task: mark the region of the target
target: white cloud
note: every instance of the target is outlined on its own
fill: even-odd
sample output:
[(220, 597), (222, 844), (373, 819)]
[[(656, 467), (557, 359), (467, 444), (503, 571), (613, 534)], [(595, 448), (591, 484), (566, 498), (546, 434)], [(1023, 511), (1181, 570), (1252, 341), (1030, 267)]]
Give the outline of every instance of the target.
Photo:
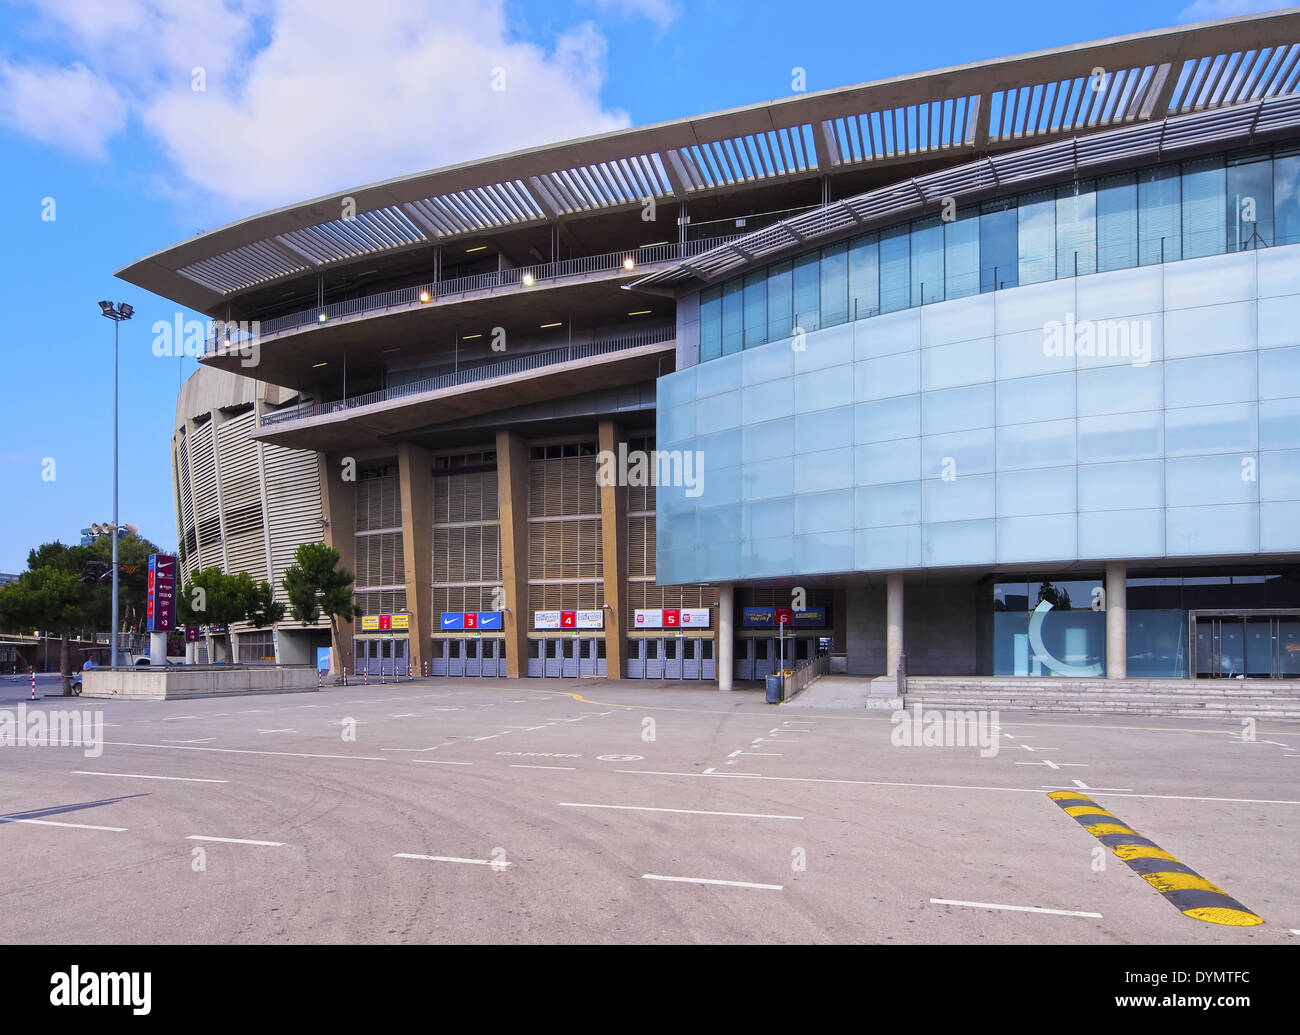
[(126, 125), (127, 103), (114, 88), (80, 62), (65, 68), (48, 64), (0, 62), (0, 122), (44, 143), (62, 147), (84, 157), (102, 159), (106, 154), (106, 142)]
[(1290, 0), (1225, 0), (1196, 0), (1192, 4), (1180, 11), (1176, 18), (1179, 23), (1189, 23), (1210, 21), (1244, 15), (1282, 9), (1290, 6)]
[(682, 7), (674, 0), (588, 0), (599, 9), (626, 17), (639, 17), (651, 21), (662, 32), (682, 14)]
[[(119, 115), (93, 134), (82, 127), (83, 114), (66, 106), (42, 135), (26, 123), (10, 123), (40, 139), (82, 154), (102, 155), (106, 140), (126, 123), (123, 98), (174, 165), (180, 180), (244, 209), (283, 204), (381, 179), (628, 125), (626, 113), (606, 110), (599, 99), (606, 73), (606, 40), (593, 23), (576, 25), (546, 47), (513, 36), (503, 0), (380, 3), (359, 7), (354, 0), (234, 0), (162, 4), (154, 0), (41, 0), (45, 35), (62, 32), (62, 42), (82, 63), (67, 71), (104, 88), (104, 104), (116, 97)], [(203, 68), (206, 90), (192, 89), (193, 69)], [(8, 110), (9, 90), (0, 86), (0, 115)]]

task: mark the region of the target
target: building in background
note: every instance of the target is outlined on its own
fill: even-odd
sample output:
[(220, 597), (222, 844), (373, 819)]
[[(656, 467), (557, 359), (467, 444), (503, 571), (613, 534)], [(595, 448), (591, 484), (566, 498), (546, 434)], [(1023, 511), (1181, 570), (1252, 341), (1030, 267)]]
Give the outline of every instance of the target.
[[(354, 669), (410, 661), (437, 674), (752, 679), (830, 647), (855, 674), (917, 674), (1300, 676), (1300, 14), (1291, 11), (1155, 32), (816, 93), (412, 175), (254, 217), (171, 247), (122, 270), (119, 276), (222, 321), (191, 385), (218, 371), (251, 377), (245, 401), (179, 407), (178, 504), (187, 551), (240, 566), (322, 534), (355, 573), (365, 615), (341, 646)], [(284, 541), (251, 533), (254, 491), (266, 523), (282, 522)], [(655, 487), (632, 473), (640, 456), (664, 479)], [(598, 478), (602, 456), (618, 458), (616, 485)]]

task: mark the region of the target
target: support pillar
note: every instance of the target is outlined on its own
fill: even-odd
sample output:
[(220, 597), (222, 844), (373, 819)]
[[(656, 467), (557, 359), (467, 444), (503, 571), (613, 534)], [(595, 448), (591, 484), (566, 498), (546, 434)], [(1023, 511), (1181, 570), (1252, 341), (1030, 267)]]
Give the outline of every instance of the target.
[(734, 604), (734, 585), (729, 583), (719, 586), (718, 623), (717, 641), (715, 653), (719, 690), (724, 692), (731, 691), (733, 686), (733, 657), (734, 635), (733, 626)]
[(150, 666), (165, 666), (167, 662), (167, 644), (168, 634), (164, 632), (150, 632)]
[(498, 430), (496, 438), (501, 557), (505, 611), (503, 618), (506, 645), (507, 673), (508, 678), (519, 678), (527, 674), (528, 631), (530, 616), (528, 612), (528, 569), (529, 549), (527, 515), (528, 497), (528, 451), (523, 439), (518, 434)]
[[(320, 453), (317, 458), (323, 516), (325, 522), (323, 530), (325, 543), (339, 552), (339, 567), (356, 573), (356, 502), (355, 461), (346, 467), (342, 461), (346, 458)], [(332, 641), (331, 673), (336, 677), (352, 669), (353, 635), (354, 626), (339, 620), (339, 638)], [(349, 478), (345, 481), (343, 474), (349, 471)]]
[[(612, 484), (601, 484), (599, 489), (603, 566), (603, 591), (605, 606), (606, 674), (611, 678), (622, 678), (626, 675), (625, 664), (627, 638), (625, 628), (628, 512), (626, 487), (615, 478)], [(602, 454), (616, 456), (621, 443), (625, 442), (622, 429), (612, 421), (600, 421), (598, 428), (598, 447)]]
[(904, 596), (903, 577), (900, 572), (887, 575), (886, 597), (886, 675), (891, 678), (897, 678), (899, 662), (904, 650)]
[(1126, 590), (1126, 564), (1122, 562), (1111, 562), (1106, 565), (1105, 584), (1106, 628), (1106, 677), (1123, 679), (1127, 677), (1127, 613)]
[(433, 497), (432, 452), (417, 445), (401, 444), (398, 452), (399, 480), (407, 610), (411, 616), (408, 637), (409, 663), (413, 672), (423, 670), (424, 662), (429, 658), (432, 638), (432, 543)]

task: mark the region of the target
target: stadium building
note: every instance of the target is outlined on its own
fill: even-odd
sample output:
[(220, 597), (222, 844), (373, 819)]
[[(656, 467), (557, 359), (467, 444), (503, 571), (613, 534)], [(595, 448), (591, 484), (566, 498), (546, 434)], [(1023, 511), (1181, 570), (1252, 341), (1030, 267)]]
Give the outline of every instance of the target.
[[(856, 674), (1112, 677), (1300, 677), (1300, 14), (1292, 11), (1161, 31), (885, 80), (558, 144), (379, 183), (246, 219), (139, 260), (118, 276), (222, 322), (179, 402), (173, 447), (183, 567), (218, 563), (278, 582), (297, 542), (324, 538), (354, 573), (364, 615), (340, 647), (351, 670), (407, 661), (441, 675), (606, 676), (715, 680), (725, 688), (828, 649)], [(277, 636), (303, 653), (324, 634), (285, 626)]]

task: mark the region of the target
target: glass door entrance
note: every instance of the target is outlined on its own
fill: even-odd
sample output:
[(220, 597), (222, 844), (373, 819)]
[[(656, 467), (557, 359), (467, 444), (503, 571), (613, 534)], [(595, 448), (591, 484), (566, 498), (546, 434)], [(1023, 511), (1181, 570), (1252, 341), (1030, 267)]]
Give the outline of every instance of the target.
[(1300, 678), (1300, 615), (1248, 612), (1237, 614), (1199, 614), (1193, 611), (1196, 657), (1196, 677), (1201, 678), (1259, 679), (1276, 678)]

